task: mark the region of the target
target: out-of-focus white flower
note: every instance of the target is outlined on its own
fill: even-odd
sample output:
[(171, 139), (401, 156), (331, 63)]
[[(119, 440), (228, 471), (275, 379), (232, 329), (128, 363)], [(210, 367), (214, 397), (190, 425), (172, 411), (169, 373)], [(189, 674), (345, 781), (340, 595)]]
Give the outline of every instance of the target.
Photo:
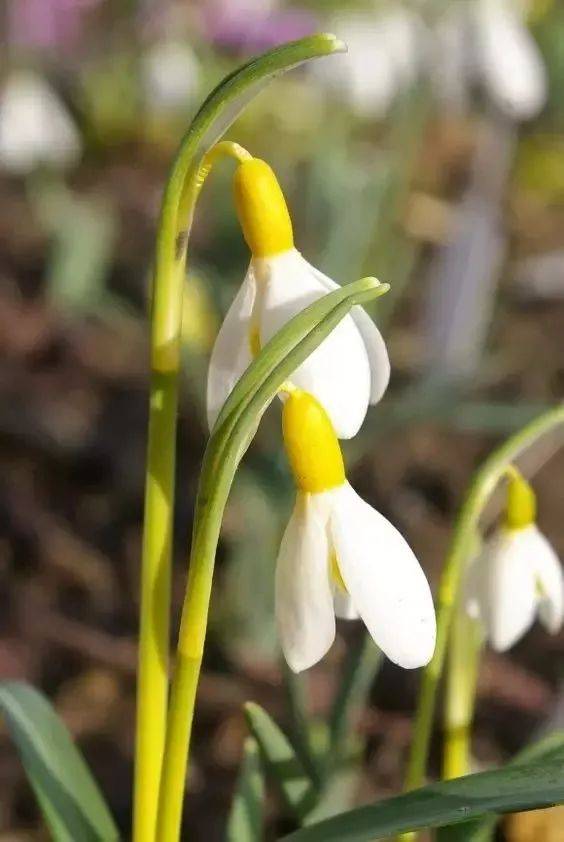
[(464, 604), (468, 615), (480, 621), (488, 640), (496, 651), (505, 651), (515, 644), (529, 629), (537, 616), (548, 631), (553, 634), (559, 631), (563, 620), (564, 584), (561, 565), (553, 548), (534, 522), (534, 495), (521, 476), (517, 476), (510, 481), (507, 520), (486, 543), (481, 553), (471, 566), (465, 583)]
[(423, 35), (422, 23), (416, 14), (401, 6), (385, 6), (383, 11), (342, 13), (330, 22), (330, 28), (348, 45), (348, 52), (333, 57), (332, 61), (315, 63), (311, 71), (326, 85), (343, 95), (360, 114), (366, 117), (380, 118), (384, 115), (398, 93), (407, 88), (415, 81), (420, 67), (421, 58), (419, 41)]
[(543, 107), (546, 97), (546, 74), (540, 53), (523, 20), (520, 5), (516, 0), (475, 0), (473, 8), (476, 22), (477, 58), (477, 72), (492, 101), (508, 116), (518, 121), (528, 119), (536, 115)]
[(142, 71), (146, 101), (153, 110), (172, 111), (183, 108), (193, 100), (198, 90), (200, 74), (198, 61), (193, 51), (187, 43), (173, 40), (163, 40), (152, 45), (143, 56)]
[(407, 669), (426, 665), (433, 655), (436, 633), (434, 606), (427, 580), (416, 558), (403, 537), (390, 522), (359, 497), (346, 480), (340, 448), (330, 421), (320, 404), (310, 394), (297, 390), (290, 393), (284, 404), (283, 417), (284, 442), (298, 491), (295, 506), (281, 543), (276, 570), (275, 597), (276, 617), (284, 655), (292, 671), (298, 672), (308, 668), (321, 659), (331, 646), (335, 636), (335, 615), (345, 619), (361, 618), (375, 642), (391, 661)]
[(431, 71), (439, 94), (449, 104), (465, 107), (470, 98), (470, 88), (476, 84), (480, 85), (493, 104), (504, 114), (515, 121), (527, 120), (535, 116), (542, 108), (546, 99), (546, 74), (539, 50), (525, 23), (523, 5), (517, 0), (464, 0), (450, 5), (435, 27), (436, 48), (430, 53)]
[(66, 167), (75, 163), (81, 154), (81, 141), (77, 127), (64, 104), (50, 85), (38, 75), (30, 71), (16, 71), (5, 80), (0, 95), (0, 166), (14, 173), (24, 174), (41, 165), (49, 165), (57, 167)]
[[(336, 283), (311, 266), (294, 247), (292, 227), (284, 198), (273, 172), (263, 160), (253, 158), (240, 164), (235, 175), (236, 203), (245, 238), (253, 254), (246, 277), (229, 310), (219, 332), (210, 361), (207, 396), (208, 419), (211, 428), (228, 395), (257, 352), (290, 319), (316, 300), (339, 287)], [(390, 366), (385, 344), (380, 333), (366, 312), (360, 307), (355, 307), (293, 374), (292, 381), (299, 387), (313, 394), (325, 408), (340, 438), (353, 437), (362, 424), (369, 404), (379, 402), (389, 382)]]
[(345, 96), (353, 107), (363, 116), (376, 118), (383, 117), (395, 98), (410, 87), (419, 78), (426, 75), (430, 77), (438, 97), (448, 105), (461, 109), (468, 108), (474, 87), (479, 86), (499, 109), (510, 118), (517, 121), (529, 119), (539, 112), (546, 99), (546, 75), (540, 53), (524, 19), (524, 4), (516, 0), (457, 0), (446, 5), (445, 10), (431, 26), (422, 14), (397, 4), (376, 5), (367, 11), (342, 13), (331, 21), (331, 30), (348, 45), (348, 53), (336, 56), (329, 62), (316, 63), (311, 70), (323, 83)]

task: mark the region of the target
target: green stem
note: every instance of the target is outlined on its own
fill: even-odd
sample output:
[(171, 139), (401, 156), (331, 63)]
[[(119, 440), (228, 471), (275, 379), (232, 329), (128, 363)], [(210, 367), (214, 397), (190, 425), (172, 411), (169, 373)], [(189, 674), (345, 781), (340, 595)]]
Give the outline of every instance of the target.
[[(211, 93), (198, 111), (182, 141), (165, 189), (157, 237), (152, 305), (150, 402), (141, 588), (140, 630), (134, 794), (134, 842), (155, 842), (155, 822), (166, 722), (172, 531), (181, 316), (187, 245), (197, 196), (217, 152), (209, 152), (239, 114), (270, 79), (307, 61), (344, 50), (345, 46), (330, 34), (318, 34), (283, 45), (253, 59), (226, 77)], [(231, 143), (231, 153), (240, 147)], [(216, 144), (225, 150), (230, 144)]]
[[(141, 592), (137, 700), (133, 839), (137, 842), (154, 842), (161, 770), (167, 717), (170, 620), (170, 600), (178, 390), (180, 363), (180, 338), (187, 241), (194, 209), (200, 190), (216, 159), (225, 154), (240, 160), (251, 156), (234, 143), (219, 143), (203, 158), (202, 165), (189, 180), (179, 195), (166, 193), (161, 216), (153, 290), (152, 314), (150, 399), (141, 579)], [(182, 213), (175, 212), (175, 199)]]
[(380, 285), (372, 279), (363, 280), (331, 293), (309, 307), (282, 328), (264, 348), (240, 380), (223, 407), (205, 452), (197, 497), (187, 585), (179, 632), (177, 666), (173, 680), (172, 699), (166, 733), (166, 741), (160, 790), (156, 838), (161, 842), (175, 842), (179, 837), (196, 688), (204, 649), (216, 551), (224, 509), (237, 467), (255, 433), (262, 413), (287, 378), (315, 349), (355, 304), (378, 297), (387, 291), (387, 285)]
[(439, 586), (437, 612), (437, 641), (433, 658), (424, 670), (415, 719), (413, 739), (406, 777), (405, 788), (412, 789), (424, 784), (438, 685), (442, 672), (453, 613), (465, 564), (479, 525), (480, 518), (499, 480), (505, 472), (507, 467), (540, 438), (564, 423), (564, 404), (543, 414), (510, 438), (490, 456), (476, 474), (458, 516), (449, 552), (446, 559)]
[(448, 651), (448, 660), (444, 710), (444, 723), (443, 780), (462, 776), (470, 772), (470, 746), (471, 730), (474, 712), (478, 671), (483, 639), (478, 623), (466, 615), (463, 609), (458, 606), (453, 620)]

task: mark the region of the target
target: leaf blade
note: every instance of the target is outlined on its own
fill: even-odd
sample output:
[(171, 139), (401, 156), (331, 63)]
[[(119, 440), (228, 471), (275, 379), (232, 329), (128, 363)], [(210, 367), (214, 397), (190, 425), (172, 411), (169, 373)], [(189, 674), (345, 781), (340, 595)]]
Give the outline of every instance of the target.
[(248, 737), (245, 741), (243, 751), (243, 758), (228, 821), (226, 836), (227, 842), (256, 842), (261, 839), (264, 819), (264, 807), (265, 789), (257, 741), (252, 737)]
[(2, 682), (0, 686), (0, 708), (10, 733), (17, 747), (27, 775), (54, 840), (58, 842), (113, 842), (119, 838), (119, 834), (99, 789), (68, 731), (45, 697), (31, 687), (19, 682)]
[(249, 729), (258, 745), (266, 771), (276, 783), (289, 810), (301, 821), (313, 808), (317, 799), (315, 786), (286, 736), (262, 707), (254, 703), (246, 703), (245, 714)]
[(564, 750), (553, 752), (550, 761), (508, 765), (500, 769), (433, 784), (376, 804), (349, 811), (333, 819), (315, 824), (284, 837), (285, 842), (365, 842), (405, 832), (465, 822), (484, 816), (553, 806), (564, 801), (564, 780), (562, 774)]

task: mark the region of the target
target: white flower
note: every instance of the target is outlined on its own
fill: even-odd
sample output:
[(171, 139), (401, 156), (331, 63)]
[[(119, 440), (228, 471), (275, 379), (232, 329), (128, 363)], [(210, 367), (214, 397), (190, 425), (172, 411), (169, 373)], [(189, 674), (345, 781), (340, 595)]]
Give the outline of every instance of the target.
[(40, 164), (64, 167), (75, 163), (81, 153), (81, 143), (78, 131), (68, 111), (54, 90), (38, 75), (29, 71), (18, 71), (11, 74), (5, 82), (0, 95), (0, 166), (14, 173), (23, 174), (31, 171)]
[(152, 45), (143, 57), (142, 70), (146, 100), (151, 107), (155, 110), (173, 111), (180, 108), (184, 108), (194, 97), (197, 91), (199, 82), (199, 67), (198, 62), (191, 48), (184, 42), (169, 40), (163, 40)]
[(415, 14), (400, 6), (388, 6), (383, 11), (342, 13), (330, 21), (330, 28), (348, 45), (348, 51), (333, 58), (331, 62), (314, 63), (311, 70), (322, 83), (347, 97), (353, 107), (361, 116), (379, 118), (384, 116), (397, 94), (411, 85), (417, 77), (421, 57), (418, 43), (422, 30), (422, 24)]
[[(311, 303), (339, 286), (309, 264), (293, 246), (291, 227), (285, 204), (283, 210), (276, 203), (284, 200), (271, 169), (262, 161), (253, 159), (240, 165), (239, 171), (252, 168), (252, 201), (258, 192), (261, 208), (252, 207), (253, 219), (249, 220), (249, 196), (239, 212), (246, 238), (253, 252), (247, 275), (228, 312), (220, 330), (210, 360), (207, 395), (208, 421), (211, 429), (225, 400), (257, 351), (287, 322)], [(355, 307), (292, 375), (292, 383), (316, 396), (328, 413), (339, 437), (346, 438), (354, 436), (363, 422), (368, 406), (380, 400), (389, 382), (390, 366), (383, 337), (362, 307)], [(263, 254), (271, 248), (275, 253)], [(263, 238), (268, 238), (267, 249)]]
[(446, 5), (444, 11), (431, 26), (425, 14), (396, 4), (374, 5), (371, 11), (340, 13), (331, 23), (331, 30), (348, 44), (348, 52), (327, 62), (314, 65), (312, 71), (322, 84), (345, 95), (353, 108), (363, 116), (377, 118), (384, 116), (396, 97), (407, 91), (420, 77), (430, 77), (438, 98), (450, 106), (466, 110), (476, 86), (480, 86), (491, 102), (507, 116), (517, 121), (530, 119), (540, 111), (546, 99), (546, 75), (540, 52), (525, 23), (523, 4), (517, 0), (457, 0)]
[(284, 441), (298, 490), (295, 506), (281, 543), (276, 570), (275, 594), (276, 618), (284, 656), (292, 670), (298, 672), (311, 666), (321, 659), (331, 646), (335, 636), (335, 615), (347, 619), (361, 618), (375, 642), (391, 661), (405, 668), (415, 668), (428, 663), (434, 652), (436, 629), (433, 601), (425, 575), (406, 541), (390, 522), (359, 497), (346, 480), (339, 446), (329, 420), (319, 403), (306, 393), (297, 390), (289, 395), (284, 405), (283, 421)]
[(530, 119), (540, 111), (546, 99), (546, 74), (540, 52), (523, 19), (521, 5), (514, 0), (466, 0), (449, 6), (435, 29), (436, 49), (431, 57), (433, 75), (439, 94), (452, 104), (458, 102), (464, 107), (469, 99), (469, 90), (474, 83), (480, 84), (492, 102), (508, 117), (517, 121)]
[(320, 660), (332, 645), (335, 635), (335, 615), (345, 619), (361, 618), (375, 642), (389, 659), (405, 669), (426, 665), (433, 655), (436, 634), (433, 601), (426, 578), (416, 558), (404, 538), (389, 521), (359, 497), (347, 481), (341, 486), (323, 493), (298, 493), (295, 507), (283, 537), (276, 568), (276, 617), (284, 655), (290, 667), (297, 672), (308, 668)]
[(540, 621), (551, 634), (558, 632), (563, 621), (563, 582), (562, 569), (555, 551), (533, 522), (523, 528), (513, 529), (506, 526), (500, 528), (486, 544), (481, 554), (470, 568), (467, 577), (464, 596), (465, 609), (470, 616), (481, 621), (488, 639), (495, 651), (505, 651), (515, 644), (530, 628), (538, 614)]

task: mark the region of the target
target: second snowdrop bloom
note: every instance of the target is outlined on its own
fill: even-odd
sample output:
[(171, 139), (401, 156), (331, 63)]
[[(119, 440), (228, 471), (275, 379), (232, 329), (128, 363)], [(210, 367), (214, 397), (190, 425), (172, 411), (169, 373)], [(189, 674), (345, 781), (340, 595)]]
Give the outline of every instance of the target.
[(434, 30), (436, 44), (431, 56), (431, 71), (438, 93), (449, 105), (466, 107), (473, 86), (477, 84), (483, 89), (491, 102), (512, 121), (528, 120), (537, 115), (545, 103), (547, 92), (547, 79), (542, 57), (534, 39), (527, 27), (524, 14), (524, 4), (518, 0), (468, 0), (464, 2), (449, 4)]
[(537, 615), (544, 626), (552, 634), (558, 632), (562, 624), (564, 584), (561, 565), (553, 548), (535, 524), (535, 500), (533, 491), (520, 475), (516, 474), (509, 481), (506, 519), (504, 524), (495, 532), (469, 570), (464, 597), (467, 614), (481, 622), (487, 639), (496, 651), (505, 651), (515, 644), (531, 627)]
[(0, 94), (0, 166), (14, 174), (26, 174), (35, 168), (44, 165), (64, 168), (76, 163), (81, 151), (81, 140), (77, 129), (67, 109), (54, 90), (42, 77), (31, 71), (15, 71), (6, 80)]
[(295, 506), (282, 540), (276, 570), (275, 599), (277, 623), (284, 655), (291, 669), (296, 672), (309, 668), (323, 657), (335, 638), (335, 615), (347, 619), (361, 618), (375, 642), (390, 660), (405, 668), (419, 667), (428, 663), (434, 652), (436, 629), (433, 601), (426, 578), (416, 558), (404, 538), (390, 522), (360, 498), (346, 480), (341, 450), (329, 418), (321, 405), (310, 395), (300, 390), (290, 391), (283, 408), (283, 431), (285, 447), (297, 487)]
[[(252, 256), (248, 272), (219, 332), (210, 362), (207, 399), (208, 419), (211, 428), (227, 397), (242, 374), (263, 345), (290, 319), (322, 296), (338, 288), (338, 284), (311, 266), (294, 247), (292, 224), (283, 194), (271, 168), (263, 160), (252, 158), (239, 164), (235, 176), (235, 199), (239, 219)], [(339, 438), (353, 437), (363, 422), (368, 406), (381, 398), (388, 384), (390, 369), (386, 347), (378, 330), (362, 307), (355, 307), (292, 375), (292, 381), (299, 387), (313, 394), (326, 410)]]

